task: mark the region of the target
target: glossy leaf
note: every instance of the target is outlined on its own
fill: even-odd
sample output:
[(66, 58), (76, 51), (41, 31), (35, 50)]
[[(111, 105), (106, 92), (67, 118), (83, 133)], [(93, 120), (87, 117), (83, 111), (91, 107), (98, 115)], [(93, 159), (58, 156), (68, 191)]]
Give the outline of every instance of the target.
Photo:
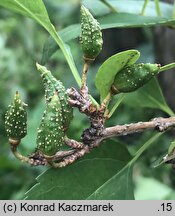
[(173, 111), (170, 109), (165, 100), (163, 94), (156, 78), (153, 78), (150, 82), (141, 88), (136, 91), (135, 92), (126, 94), (125, 98), (124, 98), (123, 102), (130, 106), (135, 107), (147, 107), (157, 109), (159, 109), (165, 112), (171, 116), (172, 115), (174, 115)]
[(116, 54), (107, 59), (101, 66), (98, 71), (96, 75), (95, 83), (98, 90), (99, 90), (100, 94), (102, 100), (106, 97), (109, 92), (114, 81), (116, 75), (120, 70), (129, 65), (134, 64), (137, 60), (139, 58), (140, 54), (137, 50), (128, 50)]
[[(95, 150), (84, 159), (78, 162), (64, 168), (58, 169), (50, 169), (40, 175), (37, 179), (38, 183), (32, 188), (28, 191), (26, 195), (26, 199), (95, 199), (134, 199), (132, 183), (132, 178), (131, 174), (132, 170), (128, 168), (123, 169), (126, 165), (131, 157), (124, 146), (116, 142), (112, 141), (108, 141), (108, 143), (102, 145), (97, 151)], [(94, 197), (94, 192), (99, 190), (100, 190), (100, 194)], [(117, 148), (120, 153), (121, 154), (117, 153)], [(120, 183), (120, 187), (116, 186)], [(100, 188), (101, 188), (102, 186), (102, 192)]]

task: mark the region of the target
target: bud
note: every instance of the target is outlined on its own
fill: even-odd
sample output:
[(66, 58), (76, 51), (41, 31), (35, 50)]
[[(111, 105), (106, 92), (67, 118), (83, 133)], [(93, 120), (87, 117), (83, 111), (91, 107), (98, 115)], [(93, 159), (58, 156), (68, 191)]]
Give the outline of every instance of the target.
[(26, 106), (28, 106), (21, 101), (23, 100), (21, 100), (18, 92), (16, 92), (13, 101), (9, 107), (5, 115), (5, 126), (6, 132), (10, 140), (19, 140), (26, 136), (27, 132), (27, 117)]
[(123, 69), (116, 74), (114, 82), (112, 86), (112, 92), (115, 94), (123, 92), (131, 92), (136, 90), (144, 85), (150, 81), (155, 75), (159, 73), (160, 65), (158, 64), (152, 64), (148, 63), (146, 64), (140, 63), (142, 64), (134, 64), (127, 67)]
[(103, 40), (102, 38), (102, 34), (99, 23), (97, 21), (92, 15), (89, 11), (88, 9), (83, 6), (81, 6), (81, 30), (80, 41), (84, 56), (85, 61), (93, 61), (98, 55), (102, 49)]

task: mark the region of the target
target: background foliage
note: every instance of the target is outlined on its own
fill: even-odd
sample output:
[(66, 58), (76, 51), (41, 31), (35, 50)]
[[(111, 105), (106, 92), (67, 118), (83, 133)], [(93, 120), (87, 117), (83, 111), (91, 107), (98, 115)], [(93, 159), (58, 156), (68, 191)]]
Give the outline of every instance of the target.
[[(159, 136), (152, 132), (148, 132), (107, 141), (102, 146), (72, 165), (59, 170), (50, 169), (43, 167), (30, 167), (17, 161), (10, 152), (4, 129), (4, 114), (16, 89), (20, 91), (25, 101), (29, 106), (28, 113), (29, 119), (28, 136), (23, 140), (20, 150), (26, 155), (33, 151), (35, 147), (36, 131), (45, 107), (41, 79), (35, 67), (36, 61), (46, 64), (53, 72), (54, 76), (62, 80), (66, 87), (72, 86), (77, 87), (65, 58), (53, 39), (48, 38), (49, 34), (39, 25), (34, 21), (10, 10), (0, 7), (0, 82), (0, 181), (0, 199), (20, 199), (24, 198), (31, 199), (135, 199), (175, 199), (174, 189), (175, 185), (174, 172), (170, 166), (164, 165), (154, 169), (154, 162), (165, 154), (173, 137), (173, 133), (169, 132)], [(144, 1), (110, 1), (120, 13), (114, 14), (100, 1), (93, 1), (93, 8), (90, 0), (86, 0), (82, 3), (89, 8), (94, 15), (98, 16), (104, 32), (104, 47), (102, 52), (90, 69), (88, 76), (88, 83), (91, 94), (99, 101), (99, 96), (94, 84), (95, 75), (101, 63), (113, 54), (128, 49), (138, 49), (141, 53), (140, 62), (160, 62), (155, 51), (155, 31), (157, 25), (174, 26), (173, 5), (161, 3), (162, 17), (157, 17), (154, 2), (150, 0), (145, 16), (139, 16)], [(154, 80), (136, 92), (127, 95), (106, 125), (113, 125), (148, 120), (160, 116), (166, 117), (173, 114), (172, 109), (168, 106), (157, 81)], [(78, 70), (80, 73), (83, 64), (82, 55), (77, 38), (79, 34), (79, 0), (73, 0), (64, 1), (60, 0), (52, 1), (44, 0), (51, 21), (59, 32), (60, 36), (69, 46)], [(88, 120), (75, 109), (74, 113), (75, 117), (69, 131), (69, 136), (79, 140), (83, 129), (88, 127)], [(136, 154), (138, 149), (144, 146), (150, 147), (142, 155)], [(0, 2), (1, 6), (6, 6), (7, 0)], [(128, 38), (128, 32), (136, 39)], [(74, 68), (74, 76), (78, 79)], [(48, 22), (46, 28), (50, 29)], [(35, 178), (40, 175), (37, 179), (37, 185)], [(136, 29), (132, 27), (142, 27)], [(117, 96), (113, 103), (117, 101)], [(127, 3), (128, 7), (123, 6)], [(147, 26), (155, 26), (150, 28)]]

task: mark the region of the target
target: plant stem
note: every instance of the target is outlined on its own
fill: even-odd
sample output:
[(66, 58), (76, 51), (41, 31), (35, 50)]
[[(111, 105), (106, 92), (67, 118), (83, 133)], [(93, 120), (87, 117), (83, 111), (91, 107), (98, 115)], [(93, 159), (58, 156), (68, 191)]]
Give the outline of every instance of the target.
[(112, 138), (113, 137), (120, 136), (124, 136), (140, 132), (144, 132), (144, 131), (149, 129), (156, 130), (160, 132), (163, 132), (170, 128), (174, 128), (175, 126), (175, 117), (164, 118), (160, 117), (147, 122), (141, 122), (133, 123), (122, 125), (118, 125), (111, 127), (109, 127), (104, 130), (102, 139)]
[(159, 72), (161, 72), (172, 69), (173, 68), (175, 68), (175, 62), (168, 64), (161, 67), (160, 68)]
[(17, 151), (17, 146), (11, 145), (11, 150), (15, 157), (21, 161), (24, 162), (31, 164), (28, 162), (31, 160), (29, 158), (22, 155)]
[(67, 137), (65, 137), (64, 140), (66, 145), (68, 145), (68, 146), (73, 148), (76, 149), (81, 149), (85, 147), (83, 143), (76, 141), (72, 139), (70, 139)]
[(104, 0), (99, 0), (106, 5), (111, 11), (111, 12), (116, 13), (118, 13), (117, 9), (112, 6), (108, 1)]
[(125, 96), (125, 94), (121, 94), (118, 100), (111, 110), (109, 114), (108, 113), (108, 118), (110, 118), (118, 107), (123, 100)]
[(84, 64), (82, 75), (82, 80), (81, 84), (82, 82), (81, 87), (81, 91), (86, 88), (86, 79), (89, 66), (89, 65), (86, 61)]
[[(82, 93), (87, 90), (86, 79), (89, 66), (89, 65), (88, 61), (85, 61), (82, 74), (81, 88), (80, 92), (81, 91)], [(91, 96), (89, 96), (93, 104), (97, 106), (99, 105), (95, 99), (90, 95)]]
[(161, 12), (159, 2), (159, 0), (154, 0), (155, 2), (157, 15), (160, 16), (161, 16)]
[(142, 8), (141, 15), (143, 16), (145, 13), (146, 8), (148, 4), (149, 0), (145, 0), (144, 3), (143, 7)]
[(102, 102), (99, 108), (101, 110), (105, 110), (107, 107), (110, 101), (112, 96), (112, 92), (110, 91), (106, 97)]
[[(63, 41), (62, 43), (61, 37), (60, 39), (55, 31), (54, 35), (52, 32), (49, 32), (55, 40), (59, 46), (63, 53), (67, 61), (73, 75), (79, 87), (81, 87), (81, 79), (76, 67), (68, 51), (65, 47)], [(98, 106), (98, 104), (95, 99), (91, 96), (90, 97), (93, 104)]]
[(64, 158), (63, 159), (62, 161), (57, 163), (53, 162), (50, 163), (51, 166), (55, 168), (65, 167), (66, 166), (73, 163), (74, 162), (78, 159), (82, 157), (87, 153), (89, 153), (90, 149), (89, 146), (85, 146), (84, 148), (76, 151), (75, 153)]

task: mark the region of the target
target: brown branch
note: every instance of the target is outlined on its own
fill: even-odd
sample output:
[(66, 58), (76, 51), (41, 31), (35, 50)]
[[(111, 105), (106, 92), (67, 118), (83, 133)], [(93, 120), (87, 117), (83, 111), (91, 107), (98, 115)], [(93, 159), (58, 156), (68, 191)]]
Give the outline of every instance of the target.
[(105, 129), (103, 133), (103, 138), (101, 139), (105, 139), (117, 136), (123, 136), (135, 133), (142, 132), (148, 129), (154, 129), (160, 132), (162, 132), (172, 127), (175, 127), (175, 117), (166, 118), (158, 117), (160, 118), (155, 118), (150, 121), (146, 122), (130, 123), (132, 124), (119, 125), (111, 127)]
[(52, 162), (51, 165), (55, 168), (65, 167), (66, 166), (73, 163), (74, 162), (78, 159), (84, 156), (85, 154), (90, 152), (90, 147), (88, 146), (86, 146), (82, 149), (78, 150), (73, 154), (64, 158), (63, 159), (62, 161), (58, 163)]
[(118, 136), (124, 136), (144, 131), (150, 129), (156, 130), (162, 132), (170, 128), (175, 127), (175, 117), (166, 118), (158, 117), (160, 118), (155, 118), (150, 121), (146, 122), (140, 122), (122, 125), (118, 125), (111, 127), (105, 128), (106, 115), (105, 117), (106, 108), (109, 102), (111, 97), (111, 93), (109, 94), (98, 108), (94, 107), (89, 99), (88, 90), (87, 86), (85, 85), (82, 92), (79, 92), (73, 88), (66, 90), (70, 98), (69, 102), (71, 106), (76, 107), (89, 118), (90, 127), (84, 130), (81, 137), (82, 143), (75, 140), (65, 137), (64, 141), (67, 146), (71, 147), (71, 149), (63, 151), (57, 151), (53, 156), (46, 155), (41, 151), (36, 149), (34, 153), (28, 157), (23, 156), (16, 150), (21, 140), (9, 139), (9, 141), (13, 154), (20, 160), (28, 163), (34, 166), (43, 165), (47, 165), (49, 164), (55, 168), (67, 166), (91, 151), (94, 148), (99, 146), (103, 140), (113, 137)]
[[(58, 163), (52, 162), (51, 165), (56, 168), (61, 167), (67, 166), (67, 165), (72, 163), (78, 159), (84, 156), (85, 154), (90, 152), (94, 147), (98, 147), (101, 143), (105, 139), (117, 136), (124, 136), (135, 133), (142, 132), (149, 129), (154, 129), (160, 132), (163, 132), (170, 128), (175, 127), (175, 117), (165, 118), (159, 117), (147, 122), (141, 122), (115, 126), (104, 129), (103, 132), (102, 136), (97, 135), (91, 136), (90, 135), (88, 130), (88, 135), (90, 136), (89, 141), (91, 141), (92, 142), (87, 145), (85, 145), (76, 141), (72, 140), (71, 141), (72, 143), (76, 143), (77, 147), (78, 146), (84, 147), (83, 148), (79, 150), (77, 149), (75, 153), (64, 158)], [(67, 142), (70, 142), (70, 139), (67, 138)]]
[(14, 156), (22, 162), (30, 163), (30, 159), (29, 158), (22, 155), (17, 151), (17, 146), (13, 145), (11, 145), (11, 150)]
[(88, 89), (86, 86), (86, 92), (85, 94), (85, 90), (84, 88), (84, 92), (83, 94), (85, 95), (80, 94), (76, 89), (72, 87), (73, 88), (68, 89), (67, 92), (70, 98), (69, 100), (68, 100), (71, 106), (73, 107), (77, 107), (81, 113), (85, 113), (86, 115), (90, 116), (92, 112), (93, 112), (97, 109), (93, 106), (88, 94)]
[(99, 108), (100, 111), (103, 111), (104, 109), (104, 112), (107, 107), (112, 97), (112, 92), (109, 92), (105, 99), (103, 100)]
[(22, 162), (28, 163), (29, 164), (33, 166), (44, 165), (48, 165), (48, 164), (47, 160), (43, 157), (43, 154), (40, 154), (39, 151), (37, 156), (35, 152), (35, 157), (30, 156), (28, 157), (24, 156), (20, 153), (18, 152), (17, 147), (18, 146), (12, 145), (11, 146), (11, 150), (14, 156)]
[(66, 146), (67, 144), (70, 148), (71, 147), (75, 149), (81, 149), (85, 147), (86, 146), (82, 143), (72, 139), (70, 139), (67, 137), (65, 137), (64, 139)]

